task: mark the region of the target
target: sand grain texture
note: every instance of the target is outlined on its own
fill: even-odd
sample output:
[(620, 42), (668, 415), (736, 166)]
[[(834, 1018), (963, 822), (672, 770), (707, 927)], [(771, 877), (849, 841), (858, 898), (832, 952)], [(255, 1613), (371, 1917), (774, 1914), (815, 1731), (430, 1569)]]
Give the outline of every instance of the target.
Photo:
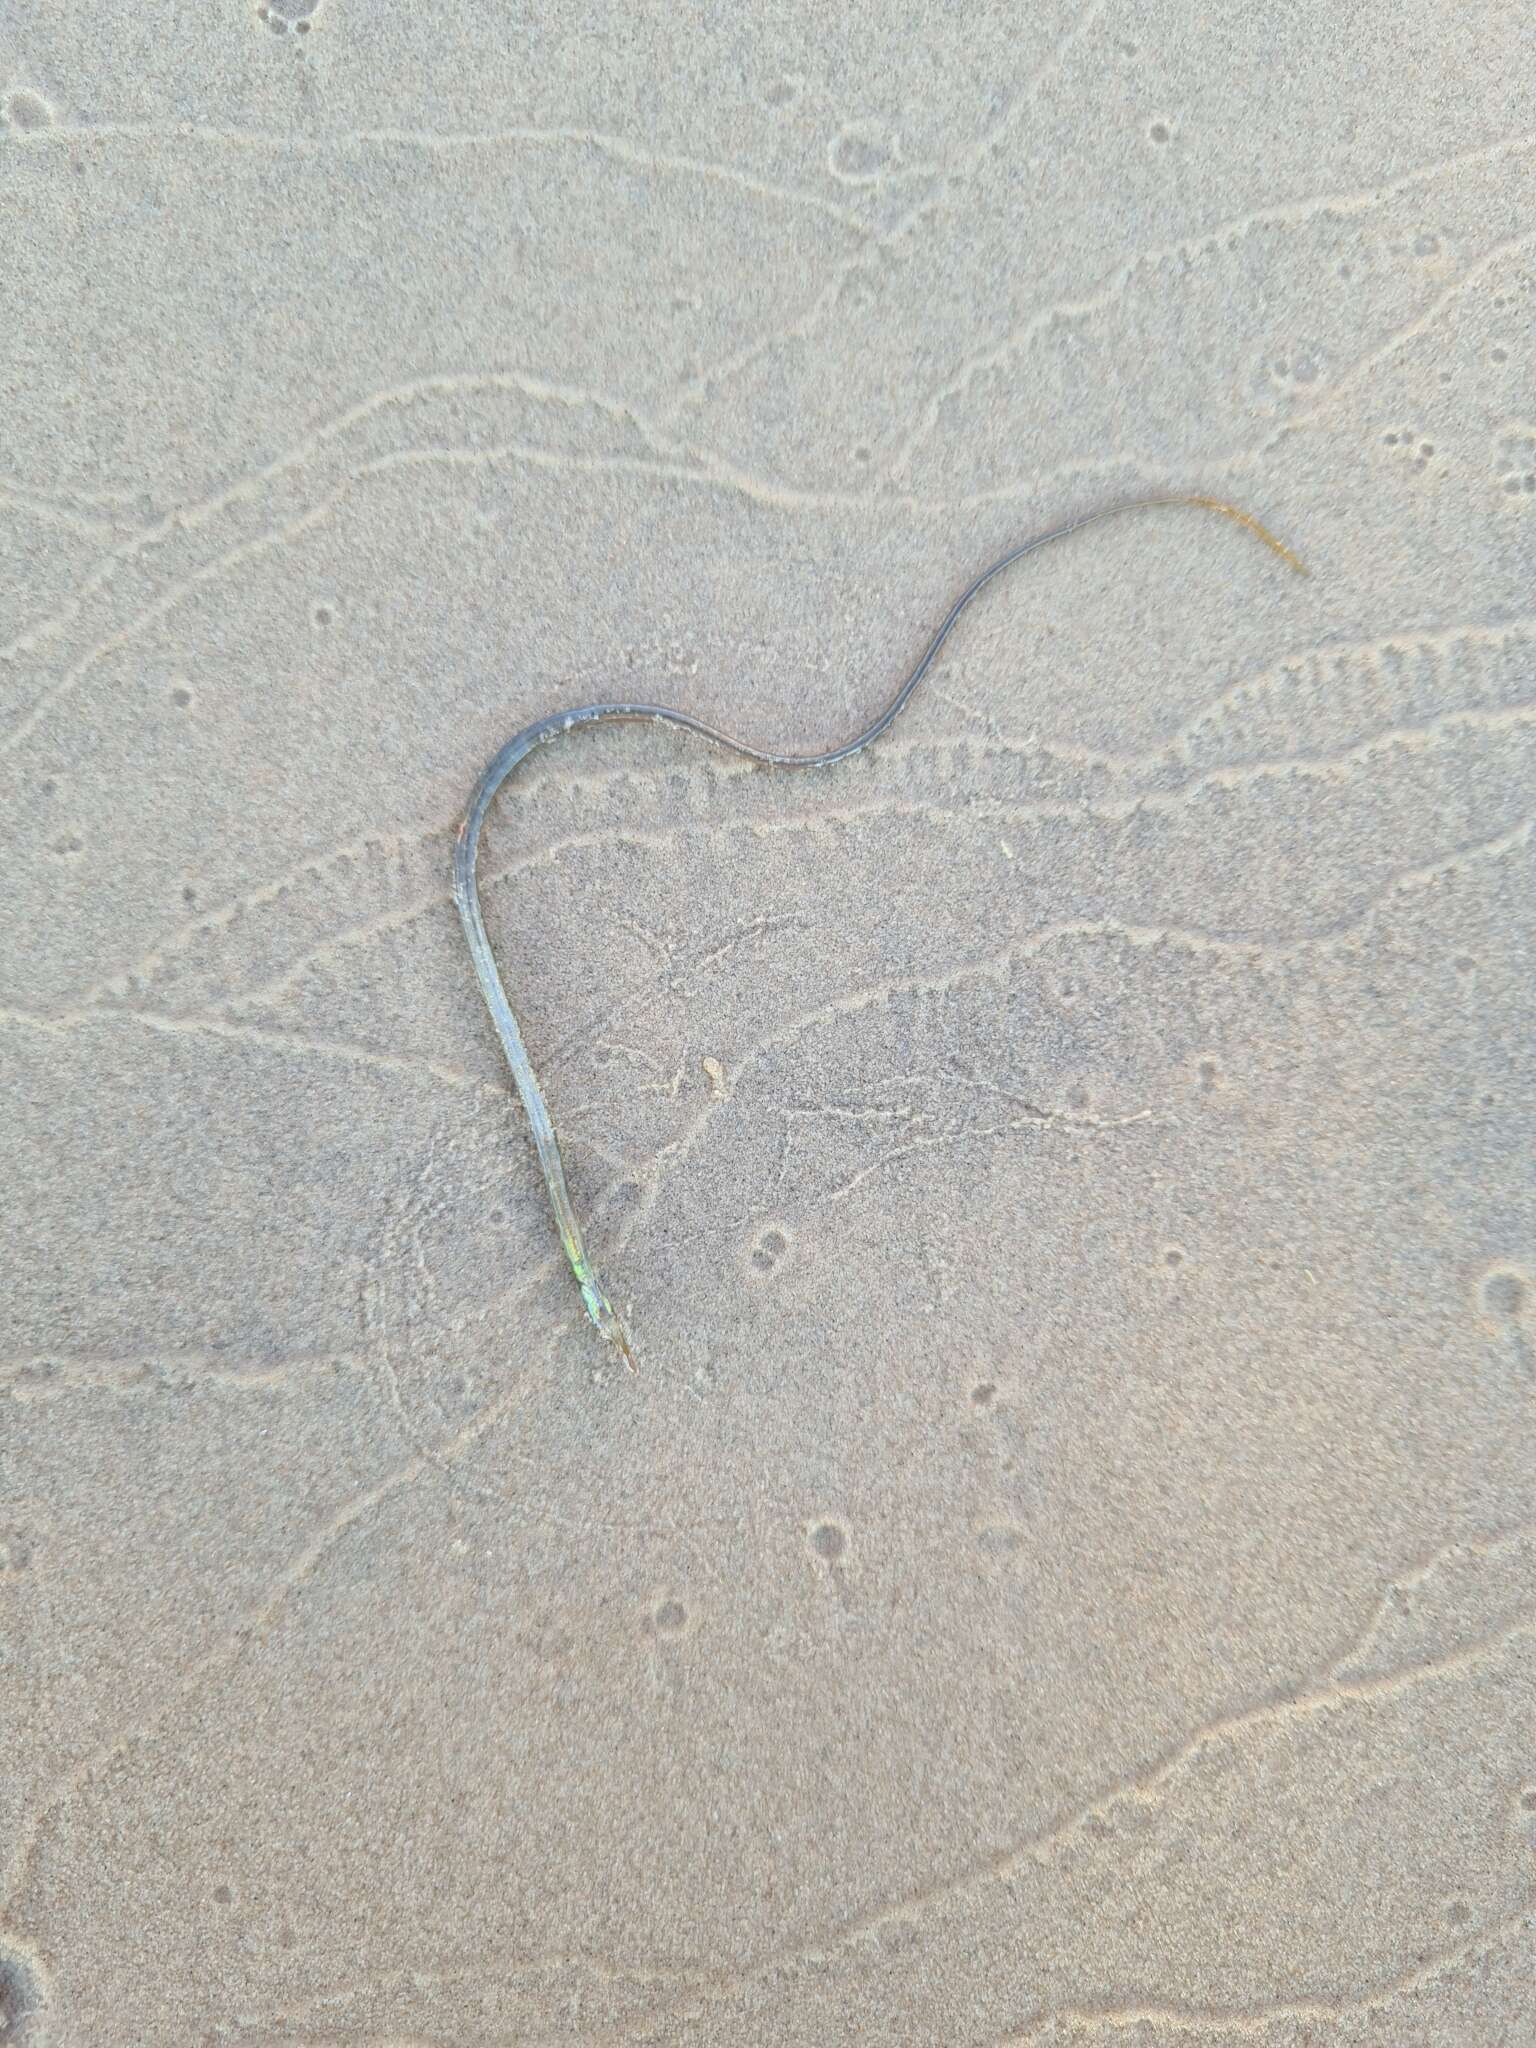
[[(871, 2041), (976, 2048), (1518, 2048), (1536, 2039), (1536, 154), (1530, 12), (1505, 5), (883, 7), (367, 8), (352, 0), (0, 11), (0, 831), (0, 1176), (9, 1196), (0, 1398), (0, 2029), (3, 2048), (753, 2048)], [(1174, 489), (1237, 499), (1306, 555), (1302, 582), (1229, 523), (1181, 510), (1117, 521), (1019, 568), (975, 606), (896, 731), (837, 772), (773, 777), (650, 729), (588, 733), (535, 759), (497, 805), (481, 860), (487, 920), (554, 1108), (598, 1267), (629, 1314), (643, 1370), (630, 1380), (584, 1325), (448, 897), (451, 832), (490, 752), (562, 701), (653, 696), (765, 743), (825, 746), (865, 722), (971, 575), (1017, 538), (1114, 498)]]

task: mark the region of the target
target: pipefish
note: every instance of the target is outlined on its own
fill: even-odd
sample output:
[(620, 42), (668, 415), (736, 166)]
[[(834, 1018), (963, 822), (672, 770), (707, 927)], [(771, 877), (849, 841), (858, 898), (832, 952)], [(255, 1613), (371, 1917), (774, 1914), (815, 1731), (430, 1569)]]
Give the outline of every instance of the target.
[(497, 968), (482, 915), (476, 878), (479, 835), (490, 805), (505, 779), (535, 749), (579, 727), (622, 721), (652, 721), (679, 727), (754, 763), (772, 768), (831, 768), (863, 750), (891, 727), (930, 668), (964, 611), (992, 581), (1020, 560), (1099, 521), (1155, 506), (1188, 506), (1212, 511), (1245, 527), (1299, 575), (1309, 573), (1296, 555), (1253, 516), (1231, 504), (1204, 495), (1153, 495), (1095, 510), (1017, 545), (985, 569), (957, 598), (914, 667), (873, 721), (853, 738), (818, 753), (778, 752), (748, 744), (676, 708), (626, 701), (595, 703), (547, 715), (520, 730), (489, 760), (456, 835), (453, 859), (453, 894), (480, 987), (526, 1113), (542, 1169), (557, 1230), (590, 1319), (603, 1338), (617, 1348), (630, 1370), (638, 1369), (624, 1325), (593, 1268), (572, 1203), (551, 1116)]

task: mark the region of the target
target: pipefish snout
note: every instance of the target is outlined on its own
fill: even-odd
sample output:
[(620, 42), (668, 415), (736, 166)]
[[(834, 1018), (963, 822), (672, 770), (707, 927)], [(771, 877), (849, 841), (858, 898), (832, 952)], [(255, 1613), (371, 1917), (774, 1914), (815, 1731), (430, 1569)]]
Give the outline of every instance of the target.
[(681, 710), (638, 702), (595, 703), (548, 715), (515, 734), (488, 763), (459, 828), (453, 853), (453, 892), (479, 985), (524, 1107), (545, 1180), (556, 1227), (590, 1319), (632, 1371), (638, 1369), (624, 1325), (592, 1266), (571, 1200), (550, 1113), (495, 963), (480, 906), (476, 877), (480, 832), (492, 800), (511, 772), (537, 748), (578, 727), (611, 722), (649, 720), (675, 725), (750, 761), (770, 767), (803, 768), (832, 766), (862, 751), (894, 724), (966, 609), (992, 581), (1023, 558), (1103, 520), (1154, 507), (1184, 506), (1211, 511), (1244, 527), (1298, 574), (1309, 573), (1295, 554), (1251, 514), (1227, 502), (1204, 495), (1182, 494), (1145, 497), (1090, 512), (1022, 543), (991, 564), (957, 598), (910, 673), (870, 724), (847, 742), (817, 753), (776, 752), (750, 745)]

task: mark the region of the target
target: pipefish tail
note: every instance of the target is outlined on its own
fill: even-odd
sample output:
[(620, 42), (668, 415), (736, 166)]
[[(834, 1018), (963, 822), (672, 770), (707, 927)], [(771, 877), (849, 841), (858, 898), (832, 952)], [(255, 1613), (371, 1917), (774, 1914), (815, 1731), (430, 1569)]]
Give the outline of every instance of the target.
[(779, 768), (828, 768), (853, 756), (884, 734), (900, 715), (968, 606), (993, 580), (1022, 559), (1103, 520), (1158, 506), (1184, 506), (1212, 511), (1243, 526), (1299, 575), (1308, 573), (1298, 557), (1252, 515), (1224, 501), (1196, 494), (1145, 497), (1093, 511), (1019, 544), (985, 569), (957, 598), (914, 667), (871, 723), (851, 739), (819, 753), (781, 752), (753, 746), (675, 708), (628, 701), (590, 704), (542, 717), (513, 736), (488, 763), (459, 828), (453, 853), (453, 893), (480, 988), (526, 1113), (544, 1177), (557, 1230), (591, 1322), (634, 1371), (636, 1363), (624, 1325), (593, 1268), (572, 1203), (551, 1116), (497, 968), (482, 915), (476, 877), (480, 833), (489, 807), (504, 781), (535, 749), (580, 727), (624, 721), (654, 721), (681, 728), (754, 763)]

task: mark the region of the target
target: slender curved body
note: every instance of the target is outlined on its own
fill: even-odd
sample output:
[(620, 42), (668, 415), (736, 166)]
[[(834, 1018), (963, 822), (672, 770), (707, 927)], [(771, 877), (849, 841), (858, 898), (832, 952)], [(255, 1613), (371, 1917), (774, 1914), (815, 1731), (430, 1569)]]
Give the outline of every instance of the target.
[(959, 595), (915, 666), (874, 720), (852, 739), (819, 753), (775, 752), (750, 745), (678, 709), (636, 702), (597, 703), (549, 715), (519, 731), (495, 754), (482, 775), (457, 834), (453, 859), (453, 892), (479, 984), (529, 1120), (560, 1238), (592, 1322), (634, 1371), (635, 1361), (624, 1326), (592, 1267), (570, 1196), (551, 1117), (494, 960), (479, 901), (476, 870), (480, 832), (491, 803), (506, 778), (536, 748), (578, 727), (611, 722), (649, 720), (676, 726), (758, 764), (788, 768), (830, 767), (861, 751), (893, 725), (965, 610), (986, 585), (1024, 557), (1104, 519), (1153, 506), (1191, 506), (1211, 510), (1248, 528), (1296, 572), (1307, 573), (1299, 559), (1254, 518), (1236, 507), (1206, 496), (1151, 496), (1089, 513), (1021, 543), (987, 568)]

